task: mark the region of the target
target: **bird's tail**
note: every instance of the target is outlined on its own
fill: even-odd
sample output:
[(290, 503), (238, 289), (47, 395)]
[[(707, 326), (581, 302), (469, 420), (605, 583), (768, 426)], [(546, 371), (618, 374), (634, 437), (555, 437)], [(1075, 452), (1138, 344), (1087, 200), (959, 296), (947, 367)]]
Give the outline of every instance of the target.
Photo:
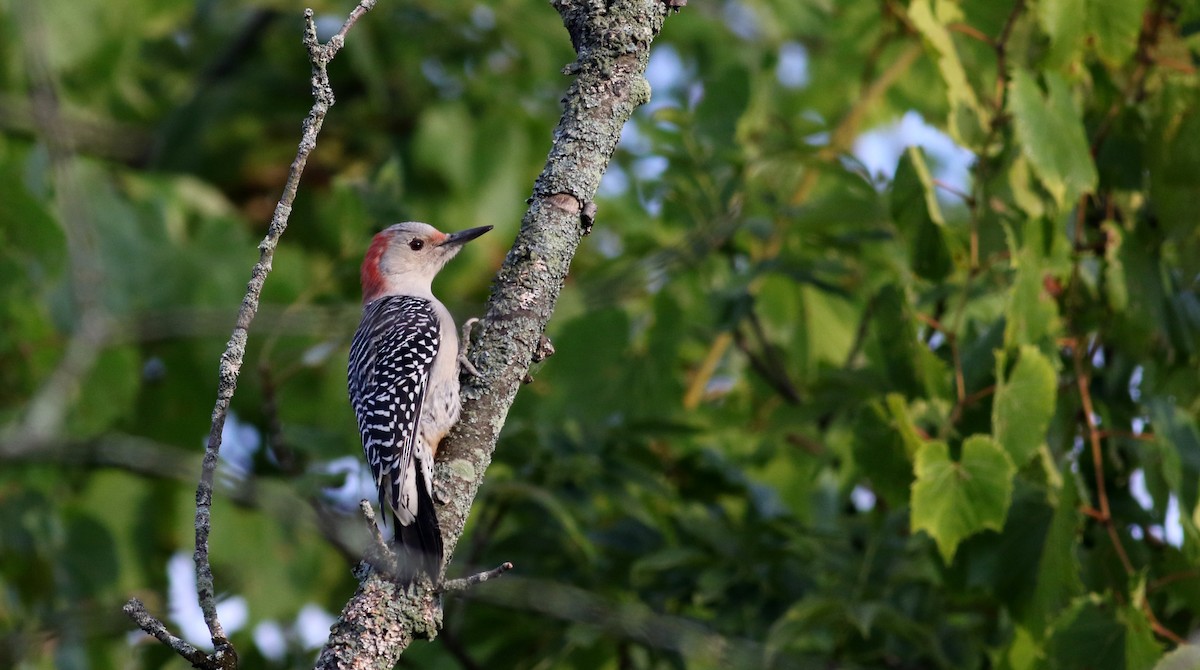
[(415, 517), (408, 525), (402, 525), (397, 517), (392, 515), (395, 523), (394, 544), (400, 560), (397, 577), (401, 583), (412, 583), (422, 574), (427, 575), (432, 582), (436, 583), (439, 577), (443, 559), (443, 541), (433, 502), (421, 468), (416, 466), (416, 476), (417, 508)]

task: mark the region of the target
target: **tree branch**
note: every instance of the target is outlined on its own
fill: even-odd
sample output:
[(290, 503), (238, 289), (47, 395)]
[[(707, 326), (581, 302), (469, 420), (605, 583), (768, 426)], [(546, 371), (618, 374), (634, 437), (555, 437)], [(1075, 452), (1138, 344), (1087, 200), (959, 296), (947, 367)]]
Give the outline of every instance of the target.
[(162, 623), (148, 613), (143, 603), (138, 598), (132, 598), (123, 606), (123, 611), (144, 630), (193, 664), (194, 667), (201, 668), (214, 667), (210, 658), (202, 651), (170, 633)]
[[(606, 7), (582, 0), (551, 0), (566, 27), (579, 58), (564, 71), (577, 77), (564, 96), (564, 112), (556, 128), (545, 168), (536, 181), (519, 233), (497, 277), (470, 358), (482, 375), (464, 380), (462, 418), (440, 448), (435, 476), (436, 498), (448, 501), (437, 511), (447, 555), (452, 556), (511, 404), (529, 368), (566, 277), (572, 259), (594, 213), (592, 200), (627, 119), (651, 94), (644, 73), (652, 41), (662, 27), (666, 14), (680, 3), (657, 0), (615, 0)], [(362, 667), (391, 668), (414, 637), (435, 635), (441, 624), (440, 599), (433, 584), (419, 583), (407, 591), (389, 582), (377, 571), (371, 570), (342, 612), (315, 667), (319, 668)]]
[[(209, 558), (208, 538), (210, 533), (214, 475), (218, 459), (226, 416), (244, 358), (249, 327), (257, 312), (265, 279), (271, 270), (274, 252), (287, 225), (301, 176), (329, 109), (335, 102), (326, 67), (344, 44), (345, 35), (358, 19), (375, 5), (375, 0), (361, 0), (338, 32), (325, 45), (318, 42), (313, 10), (305, 10), (305, 31), (303, 41), (312, 64), (312, 93), (315, 101), (303, 124), (302, 136), (296, 156), (292, 162), (282, 195), (276, 207), (266, 236), (259, 246), (260, 258), (253, 268), (231, 337), (220, 360), (218, 393), (196, 494), (195, 537), (194, 555), (199, 603), (212, 640), (214, 651), (205, 662), (217, 668), (237, 668), (237, 655), (217, 616), (214, 581)], [(155, 634), (143, 621), (133, 617), (143, 630)], [(132, 599), (126, 608), (127, 612), (135, 605)]]

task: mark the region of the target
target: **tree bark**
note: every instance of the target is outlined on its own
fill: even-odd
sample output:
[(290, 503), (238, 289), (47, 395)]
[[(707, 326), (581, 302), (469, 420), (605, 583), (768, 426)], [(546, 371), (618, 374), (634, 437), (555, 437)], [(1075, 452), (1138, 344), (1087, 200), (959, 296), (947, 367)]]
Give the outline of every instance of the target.
[[(595, 211), (592, 200), (627, 120), (651, 95), (644, 75), (650, 48), (669, 11), (684, 3), (679, 0), (551, 0), (560, 14), (578, 56), (564, 71), (576, 77), (563, 99), (564, 107), (543, 172), (536, 181), (516, 239), (497, 277), (470, 356), (481, 376), (464, 380), (462, 416), (441, 447), (435, 474), (436, 498), (447, 501), (437, 509), (448, 559), (454, 552), (507, 414), (533, 360), (579, 244), (592, 223)], [(414, 637), (434, 637), (441, 624), (441, 600), (428, 583), (401, 589), (375, 571), (365, 570), (356, 593), (346, 605), (316, 663), (317, 668), (392, 668)]]

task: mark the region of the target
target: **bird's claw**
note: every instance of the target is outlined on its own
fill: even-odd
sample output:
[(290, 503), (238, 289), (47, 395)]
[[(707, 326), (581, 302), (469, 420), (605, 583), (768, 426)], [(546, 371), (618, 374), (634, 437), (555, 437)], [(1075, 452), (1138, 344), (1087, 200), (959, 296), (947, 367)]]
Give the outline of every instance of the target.
[(482, 377), (482, 375), (469, 360), (467, 356), (467, 351), (469, 347), (471, 334), (473, 327), (479, 322), (479, 318), (472, 317), (466, 320), (461, 327), (461, 334), (458, 361), (460, 365), (460, 370), (464, 370), (475, 377)]
[(469, 360), (464, 352), (459, 354), (458, 361), (460, 365), (460, 369), (465, 371), (475, 377), (482, 377), (482, 375)]

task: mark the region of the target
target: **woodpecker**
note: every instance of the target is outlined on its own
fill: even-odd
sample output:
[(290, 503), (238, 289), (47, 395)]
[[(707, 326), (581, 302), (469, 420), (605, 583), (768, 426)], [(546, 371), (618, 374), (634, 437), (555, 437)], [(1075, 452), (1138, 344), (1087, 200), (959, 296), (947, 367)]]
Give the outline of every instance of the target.
[(424, 223), (406, 222), (391, 226), (374, 236), (361, 267), (364, 313), (351, 345), (348, 368), (349, 397), (356, 414), (365, 455), (376, 482), (382, 517), (392, 516), (401, 563), (399, 578), (410, 583), (422, 572), (436, 582), (442, 566), (443, 550), (441, 533), (433, 507), (432, 484), (434, 457), (441, 440), (458, 419), (460, 410), (458, 334), (451, 314), (430, 290), (434, 275), (467, 243), (492, 229), (489, 225), (446, 234)]

